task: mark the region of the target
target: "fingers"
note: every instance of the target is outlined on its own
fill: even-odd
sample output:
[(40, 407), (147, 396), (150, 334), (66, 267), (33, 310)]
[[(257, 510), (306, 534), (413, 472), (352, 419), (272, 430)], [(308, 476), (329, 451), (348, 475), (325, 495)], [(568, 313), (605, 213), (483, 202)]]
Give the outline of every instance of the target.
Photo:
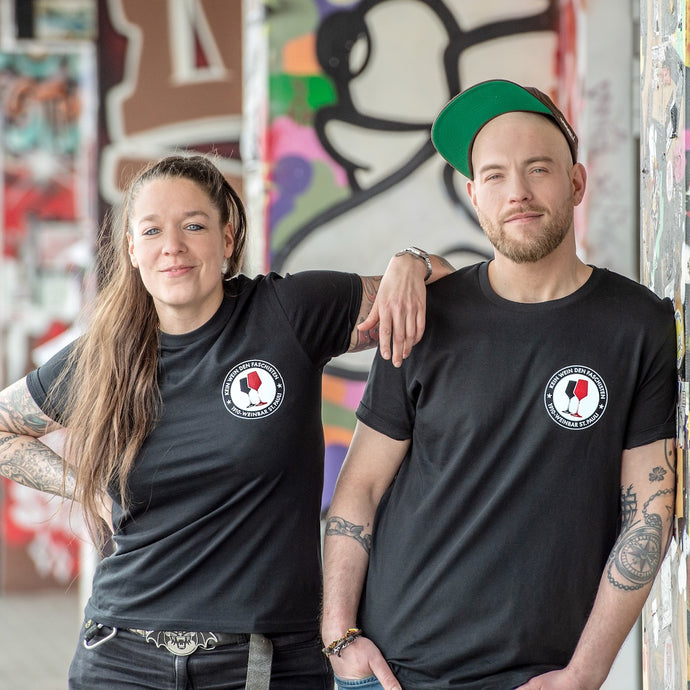
[(380, 654), (371, 661), (371, 669), (385, 690), (402, 690), (400, 685), (392, 671), (381, 654)]
[(379, 321), (379, 312), (378, 301), (375, 301), (372, 306), (370, 311), (366, 319), (361, 323), (357, 327), (360, 332), (364, 332), (373, 331), (377, 328)]
[[(379, 345), (381, 356), (387, 360), (392, 360), (393, 366), (400, 367), (404, 359), (408, 357), (412, 349), (422, 338), (425, 326), (425, 305), (422, 304), (412, 311), (402, 311), (394, 312), (390, 310), (381, 311), (378, 330)], [(360, 329), (365, 329), (371, 318), (371, 313), (367, 320), (360, 325)]]
[(401, 686), (378, 648), (368, 638), (360, 637), (357, 641), (344, 650), (341, 657), (331, 656), (331, 661), (335, 674), (341, 678), (360, 679), (375, 675), (385, 690), (402, 690)]

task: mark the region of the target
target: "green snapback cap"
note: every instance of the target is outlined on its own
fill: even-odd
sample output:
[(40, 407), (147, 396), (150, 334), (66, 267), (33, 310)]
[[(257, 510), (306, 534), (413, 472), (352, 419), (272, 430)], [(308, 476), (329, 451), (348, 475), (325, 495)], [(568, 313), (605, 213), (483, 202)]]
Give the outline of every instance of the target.
[(578, 139), (574, 131), (562, 113), (547, 95), (534, 87), (524, 87), (507, 80), (489, 80), (477, 84), (467, 89), (456, 96), (443, 108), (434, 121), (431, 132), (432, 141), (438, 151), (452, 166), (472, 180), (473, 174), (471, 155), (475, 138), (483, 126), (497, 116), (514, 111), (540, 113), (551, 118), (563, 133), (569, 146), (574, 164), (577, 160)]

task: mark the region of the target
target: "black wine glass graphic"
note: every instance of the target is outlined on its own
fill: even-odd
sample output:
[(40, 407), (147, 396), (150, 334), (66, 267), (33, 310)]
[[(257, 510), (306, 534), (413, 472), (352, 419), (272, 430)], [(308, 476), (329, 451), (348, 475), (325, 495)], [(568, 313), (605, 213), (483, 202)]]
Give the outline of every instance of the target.
[(572, 379), (567, 382), (565, 393), (568, 398), (568, 402), (565, 410), (561, 411), (564, 413), (569, 414), (570, 409), (570, 405), (575, 396), (574, 392), (577, 381)]

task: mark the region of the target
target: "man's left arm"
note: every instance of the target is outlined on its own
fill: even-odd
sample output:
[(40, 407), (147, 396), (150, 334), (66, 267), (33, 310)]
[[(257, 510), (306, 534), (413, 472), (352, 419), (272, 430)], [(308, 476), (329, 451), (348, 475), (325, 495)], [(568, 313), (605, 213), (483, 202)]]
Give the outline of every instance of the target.
[(571, 660), (565, 668), (538, 676), (521, 686), (519, 690), (598, 690), (606, 679), (620, 647), (640, 614), (669, 543), (673, 522), (676, 467), (675, 440), (665, 439), (623, 452), (621, 474), (621, 506), (622, 516), (621, 531), (607, 561), (592, 610)]

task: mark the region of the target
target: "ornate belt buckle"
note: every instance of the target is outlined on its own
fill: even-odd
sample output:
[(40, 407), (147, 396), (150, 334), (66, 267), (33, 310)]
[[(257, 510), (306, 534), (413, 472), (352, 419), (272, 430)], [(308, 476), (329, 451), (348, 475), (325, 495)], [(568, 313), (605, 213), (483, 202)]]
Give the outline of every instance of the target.
[(154, 642), (157, 647), (165, 646), (172, 654), (179, 656), (186, 656), (191, 654), (196, 651), (200, 646), (203, 649), (213, 649), (218, 641), (216, 636), (211, 632), (193, 632), (171, 631), (146, 631), (145, 641), (150, 642)]

